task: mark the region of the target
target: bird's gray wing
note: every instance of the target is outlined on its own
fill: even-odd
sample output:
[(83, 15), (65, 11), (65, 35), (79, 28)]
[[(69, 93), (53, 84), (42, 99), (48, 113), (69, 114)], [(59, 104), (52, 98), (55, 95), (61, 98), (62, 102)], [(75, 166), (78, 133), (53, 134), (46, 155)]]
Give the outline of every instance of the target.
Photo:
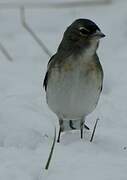
[(50, 58), (50, 59), (48, 63), (46, 75), (45, 73), (45, 76), (43, 83), (43, 86), (45, 89), (46, 92), (48, 82), (49, 68), (52, 63), (53, 60), (56, 54), (54, 55)]
[(100, 63), (99, 58), (96, 53), (95, 55), (96, 63), (99, 70), (100, 68), (101, 78), (101, 84), (100, 93), (101, 93), (103, 86), (103, 82), (104, 74), (103, 69)]

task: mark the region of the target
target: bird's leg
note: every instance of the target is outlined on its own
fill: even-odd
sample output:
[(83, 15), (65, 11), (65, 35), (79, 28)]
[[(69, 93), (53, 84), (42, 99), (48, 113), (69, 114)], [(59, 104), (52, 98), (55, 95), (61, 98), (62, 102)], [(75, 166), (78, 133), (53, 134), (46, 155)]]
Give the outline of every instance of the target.
[(59, 124), (60, 126), (58, 136), (57, 141), (59, 144), (60, 140), (60, 137), (61, 133), (63, 130), (63, 120), (59, 119)]
[(80, 127), (81, 139), (83, 139), (83, 135), (84, 125), (84, 120), (81, 120), (80, 125)]

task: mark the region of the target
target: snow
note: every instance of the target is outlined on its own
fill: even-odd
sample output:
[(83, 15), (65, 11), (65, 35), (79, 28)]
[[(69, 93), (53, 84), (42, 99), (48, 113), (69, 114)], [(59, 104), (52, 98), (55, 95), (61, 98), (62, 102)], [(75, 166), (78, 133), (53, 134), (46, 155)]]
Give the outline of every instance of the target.
[[(92, 114), (87, 117), (87, 124), (91, 130), (85, 132), (85, 139), (81, 140), (78, 132), (62, 134), (61, 144), (56, 143), (52, 161), (48, 171), (44, 169), (50, 150), (52, 144), (54, 133), (54, 125), (59, 129), (57, 118), (49, 109), (46, 103), (44, 90), (42, 90), (42, 83), (49, 58), (41, 49), (26, 30), (22, 27), (18, 9), (1, 9), (0, 14), (0, 41), (6, 48), (13, 58), (13, 62), (8, 61), (0, 51), (0, 55), (0, 136), (0, 180), (43, 180), (71, 179), (75, 180), (79, 179), (98, 180), (127, 180), (127, 174), (126, 169), (127, 165), (127, 105), (126, 101), (127, 97), (127, 73), (126, 69), (127, 65), (127, 55), (126, 51), (127, 47), (127, 1), (113, 1), (113, 3), (107, 5), (95, 6), (79, 7), (71, 9), (30, 9), (26, 11), (27, 22), (44, 42), (52, 53), (55, 53), (57, 47), (67, 26), (75, 19), (80, 17), (89, 18), (95, 21), (106, 35), (106, 38), (101, 41), (98, 53), (105, 73), (104, 88), (97, 108)], [(93, 125), (98, 116), (100, 119), (94, 139), (92, 143), (89, 142)]]

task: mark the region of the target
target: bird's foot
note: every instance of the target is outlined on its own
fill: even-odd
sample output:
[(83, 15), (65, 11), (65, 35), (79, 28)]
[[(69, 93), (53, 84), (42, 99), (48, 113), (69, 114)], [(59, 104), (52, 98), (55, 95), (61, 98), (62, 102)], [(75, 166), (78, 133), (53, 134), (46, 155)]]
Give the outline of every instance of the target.
[(90, 128), (86, 125), (84, 123), (84, 128), (88, 130), (90, 130)]

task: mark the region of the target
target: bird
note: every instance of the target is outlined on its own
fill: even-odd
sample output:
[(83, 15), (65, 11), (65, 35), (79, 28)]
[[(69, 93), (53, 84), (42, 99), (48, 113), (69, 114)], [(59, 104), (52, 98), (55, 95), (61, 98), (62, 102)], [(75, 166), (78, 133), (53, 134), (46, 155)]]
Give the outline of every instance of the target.
[(102, 66), (100, 62), (97, 54), (97, 50), (99, 45), (100, 39), (105, 37), (105, 35), (100, 29), (92, 20), (88, 19), (80, 18), (73, 21), (71, 25), (67, 27), (64, 33), (61, 41), (56, 52), (50, 59), (47, 66), (47, 71), (43, 83), (46, 93), (46, 97), (47, 103), (50, 109), (55, 113), (58, 118), (60, 127), (58, 135), (57, 142), (60, 142), (60, 138), (61, 132), (63, 132), (67, 129), (71, 129), (71, 130), (79, 128), (82, 140), (84, 132), (84, 127), (89, 129), (85, 124), (86, 116), (93, 112), (97, 105), (102, 91), (103, 83), (103, 78), (104, 74)]

